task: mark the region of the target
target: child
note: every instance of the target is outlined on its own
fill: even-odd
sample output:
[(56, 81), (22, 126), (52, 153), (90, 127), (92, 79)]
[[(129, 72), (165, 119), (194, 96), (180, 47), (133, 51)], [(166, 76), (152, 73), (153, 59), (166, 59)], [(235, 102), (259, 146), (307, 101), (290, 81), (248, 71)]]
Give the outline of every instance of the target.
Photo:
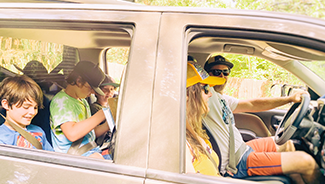
[[(100, 95), (96, 93), (95, 94), (97, 101), (90, 105), (91, 114), (93, 115), (104, 107), (108, 107), (109, 105), (108, 99), (114, 97), (116, 89), (119, 87), (119, 84), (115, 83), (114, 79), (107, 75), (105, 75), (105, 79), (104, 80), (100, 86), (100, 88), (104, 93), (104, 95)], [(105, 140), (109, 139), (111, 137), (111, 133), (109, 130), (108, 132), (99, 137), (97, 137), (96, 142), (99, 146), (101, 146)], [(105, 123), (105, 120), (104, 122), (101, 123)]]
[(100, 88), (104, 93), (106, 95), (100, 95), (96, 93), (95, 94), (97, 101), (90, 105), (92, 115), (96, 113), (96, 112), (104, 107), (107, 107), (108, 105), (108, 100), (109, 98), (113, 98), (116, 90), (119, 86), (119, 84), (115, 83), (114, 79), (107, 75), (105, 75), (105, 79), (104, 80), (100, 86)]
[(102, 156), (101, 151), (94, 141), (96, 137), (100, 136), (109, 131), (108, 123), (99, 124), (106, 119), (102, 109), (100, 110), (92, 116), (91, 116), (89, 104), (85, 98), (88, 97), (95, 92), (101, 95), (105, 95), (99, 87), (105, 76), (101, 69), (96, 65), (89, 61), (79, 61), (72, 72), (67, 76), (67, 87), (55, 95), (52, 100), (50, 106), (50, 116), (52, 140), (53, 146), (55, 151), (65, 153), (86, 156), (103, 159), (111, 159), (109, 155)]
[(22, 76), (8, 77), (3, 80), (0, 85), (0, 95), (1, 103), (2, 107), (6, 110), (6, 119), (4, 123), (0, 126), (0, 143), (4, 144), (20, 146), (21, 147), (32, 148), (36, 149), (36, 147), (24, 137), (19, 133), (18, 133), (14, 127), (10, 125), (9, 121), (24, 129), (33, 136), (39, 141), (41, 145), (43, 150), (54, 151), (53, 149), (47, 140), (44, 131), (39, 127), (35, 125), (30, 124), (32, 120), (38, 112), (38, 108), (42, 107), (43, 101), (43, 94), (41, 89), (35, 81), (24, 75), (20, 75)]

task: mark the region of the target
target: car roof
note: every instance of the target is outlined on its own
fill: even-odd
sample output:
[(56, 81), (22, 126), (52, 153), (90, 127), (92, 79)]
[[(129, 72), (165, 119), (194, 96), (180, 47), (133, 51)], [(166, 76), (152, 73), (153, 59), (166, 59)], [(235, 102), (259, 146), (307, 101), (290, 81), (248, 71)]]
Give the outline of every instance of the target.
[(86, 4), (125, 4), (129, 3), (130, 5), (130, 2), (135, 2), (132, 0), (0, 0), (0, 3), (69, 3)]
[[(259, 19), (264, 18), (271, 18), (286, 21), (292, 20), (296, 22), (306, 23), (321, 26), (325, 25), (325, 21), (321, 19), (318, 19), (306, 16), (283, 13), (263, 11), (247, 10), (230, 9), (210, 8), (188, 7), (179, 7), (157, 6), (148, 6), (130, 2), (129, 1), (105, 0), (95, 0), (91, 2), (88, 0), (59, 0), (49, 1), (25, 0), (27, 1), (19, 0), (10, 1), (6, 0), (0, 0), (0, 9), (25, 9), (38, 9), (42, 10), (46, 9), (75, 10), (88, 10), (97, 11), (108, 10), (140, 12), (144, 13), (149, 12), (157, 12), (162, 14), (167, 13), (192, 14), (211, 14), (223, 16), (223, 15), (228, 16), (255, 17)], [(77, 46), (77, 43), (71, 43), (70, 46), (76, 46), (81, 48), (90, 47), (94, 47), (105, 48), (100, 45), (81, 45)], [(37, 35), (37, 39), (40, 39), (40, 35), (45, 34), (50, 34), (43, 30), (41, 34), (28, 34), (28, 29), (25, 35), (29, 35), (25, 38), (33, 39), (30, 35)], [(15, 37), (13, 32), (9, 33), (9, 31), (1, 31), (1, 36), (6, 36), (6, 33), (10, 34), (7, 36)], [(128, 33), (121, 33), (121, 36), (130, 39)], [(64, 38), (64, 36), (58, 36), (54, 39), (59, 42), (60, 38)], [(121, 46), (129, 45), (129, 39), (126, 43), (122, 43)], [(85, 38), (90, 35), (79, 35)], [(21, 31), (19, 31), (19, 36), (23, 36)], [(65, 35), (70, 33), (62, 33)], [(56, 32), (57, 36), (60, 33)], [(86, 3), (93, 3), (91, 4), (84, 4)]]
[(188, 13), (211, 14), (229, 15), (252, 16), (268, 18), (267, 17), (277, 18), (285, 20), (292, 20), (304, 22), (312, 22), (315, 24), (324, 25), (325, 20), (304, 15), (300, 15), (280, 12), (276, 12), (255, 10), (232, 9), (226, 8), (219, 8), (201, 7), (159, 6), (150, 6), (132, 2), (132, 0), (66, 0), (4, 0), (0, 0), (0, 7), (6, 8), (13, 7), (37, 8), (60, 9), (81, 9), (104, 10), (125, 10), (134, 11), (149, 12), (172, 13)]

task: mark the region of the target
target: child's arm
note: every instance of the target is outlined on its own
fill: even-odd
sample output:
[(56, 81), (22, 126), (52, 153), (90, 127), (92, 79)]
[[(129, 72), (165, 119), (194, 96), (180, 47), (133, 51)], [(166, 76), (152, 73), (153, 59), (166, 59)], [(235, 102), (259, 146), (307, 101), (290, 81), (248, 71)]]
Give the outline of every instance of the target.
[(98, 125), (103, 121), (105, 120), (105, 116), (104, 115), (103, 110), (101, 110), (99, 111), (89, 118), (85, 120), (78, 122), (76, 122), (72, 121), (63, 123), (60, 127), (61, 127), (62, 131), (66, 137), (69, 141), (73, 142), (83, 137), (91, 131)]
[(108, 120), (107, 118), (111, 118), (106, 116), (106, 122), (96, 127), (95, 130), (96, 137), (98, 137), (109, 131), (110, 129), (114, 129), (111, 127), (114, 126), (116, 121), (117, 102), (117, 97), (113, 98), (108, 99), (109, 108), (102, 108), (107, 111), (106, 112), (106, 113), (111, 115), (112, 120), (114, 125), (108, 125), (109, 123), (107, 122)]
[(97, 126), (94, 130), (95, 130), (96, 137), (98, 137), (109, 131), (109, 127), (107, 122), (106, 122), (102, 124)]

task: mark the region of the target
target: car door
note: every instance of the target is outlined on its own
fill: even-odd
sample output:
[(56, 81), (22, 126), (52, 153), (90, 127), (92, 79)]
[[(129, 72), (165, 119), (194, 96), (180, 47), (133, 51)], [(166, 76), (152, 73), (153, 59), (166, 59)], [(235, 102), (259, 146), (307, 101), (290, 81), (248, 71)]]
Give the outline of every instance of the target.
[[(187, 59), (188, 54), (194, 57), (199, 64), (203, 66), (205, 61), (210, 54), (215, 53), (224, 53), (250, 55), (266, 59), (286, 69), (291, 72), (320, 94), (325, 92), (324, 85), (324, 81), (320, 80), (316, 75), (309, 71), (289, 55), (297, 52), (290, 53), (293, 48), (307, 47), (312, 50), (307, 53), (311, 56), (319, 55), (321, 60), (325, 56), (323, 48), (318, 46), (322, 45), (325, 39), (324, 28), (325, 22), (320, 20), (311, 20), (305, 16), (303, 19), (298, 20), (291, 16), (286, 14), (276, 14), (265, 12), (237, 11), (219, 10), (195, 9), (197, 13), (189, 12), (185, 9), (177, 11), (164, 12), (161, 21), (161, 28), (158, 47), (157, 66), (155, 85), (153, 116), (153, 124), (151, 127), (151, 134), (150, 145), (162, 145), (159, 147), (150, 146), (150, 154), (156, 153), (162, 158), (166, 156), (168, 157), (162, 161), (149, 158), (149, 165), (156, 169), (164, 162), (168, 162), (175, 165), (176, 172), (184, 172), (185, 168), (184, 164), (185, 136), (185, 106), (186, 102), (185, 93), (186, 76), (185, 72)], [(256, 114), (266, 128), (272, 128), (273, 117), (277, 119), (286, 112), (282, 110), (271, 110)], [(285, 55), (267, 50), (272, 45), (275, 47), (285, 45), (286, 49), (282, 51), (290, 54)], [(179, 159), (172, 160), (170, 159), (174, 154), (179, 154)], [(176, 142), (179, 146), (166, 144), (167, 142)], [(176, 151), (170, 152), (164, 152), (168, 148)], [(174, 132), (167, 136), (165, 132)], [(303, 29), (295, 29), (299, 27), (303, 27)], [(215, 178), (216, 182), (221, 180)], [(177, 20), (177, 24), (173, 22)], [(304, 70), (304, 74), (300, 73)], [(166, 143), (162, 143), (163, 139)], [(274, 128), (272, 132), (274, 135)]]
[[(86, 183), (143, 183), (147, 166), (147, 155), (151, 102), (149, 97), (152, 92), (155, 63), (156, 47), (160, 14), (153, 12), (137, 13), (118, 6), (102, 5), (54, 4), (25, 4), (16, 3), (12, 4), (0, 4), (1, 13), (0, 18), (1, 25), (0, 36), (14, 40), (20, 39), (35, 43), (35, 47), (42, 42), (46, 42), (50, 51), (52, 43), (76, 48), (76, 52), (72, 53), (74, 59), (69, 65), (68, 58), (63, 59), (51, 66), (46, 66), (51, 60), (43, 56), (39, 56), (40, 60), (45, 58), (44, 63), (50, 76), (63, 75), (67, 74), (66, 67), (71, 64), (72, 68), (78, 60), (88, 60), (99, 63), (101, 51), (111, 47), (129, 47), (130, 51), (128, 59), (128, 64), (121, 87), (118, 123), (118, 134), (117, 141), (120, 146), (116, 146), (115, 161), (97, 160), (83, 157), (38, 150), (27, 149), (5, 145), (0, 145), (1, 183)], [(21, 68), (38, 53), (34, 52), (34, 54), (27, 57), (26, 63), (21, 55), (13, 55), (17, 58), (11, 58), (11, 62), (2, 64), (2, 75), (8, 69), (16, 74), (22, 74), (13, 64)], [(63, 67), (54, 70), (55, 66)]]
[[(216, 16), (212, 19), (208, 19), (213, 15), (206, 15), (201, 20), (202, 27), (197, 26), (189, 27), (188, 32), (192, 36), (189, 44), (188, 53), (195, 57), (199, 63), (203, 65), (208, 56), (215, 53), (244, 55), (258, 57), (264, 59), (268, 62), (272, 62), (288, 71), (294, 75), (317, 94), (320, 95), (324, 94), (324, 80), (303, 65), (301, 61), (323, 60), (324, 56), (322, 52), (324, 35), (322, 31), (324, 28), (324, 23), (317, 19), (313, 19), (307, 22), (305, 21), (295, 20), (289, 16), (284, 15), (280, 19), (277, 14), (273, 17), (260, 14), (261, 15), (238, 16), (224, 15), (221, 10), (218, 15), (220, 18)], [(257, 115), (258, 119), (262, 120), (273, 136), (275, 132), (273, 125), (279, 122), (286, 111), (280, 109), (270, 110), (271, 111), (255, 112), (251, 113)], [(237, 91), (241, 90), (238, 86), (231, 90)], [(205, 22), (202, 20), (208, 20), (214, 23)], [(299, 26), (301, 29), (294, 29)], [(303, 20), (308, 19), (306, 16)]]

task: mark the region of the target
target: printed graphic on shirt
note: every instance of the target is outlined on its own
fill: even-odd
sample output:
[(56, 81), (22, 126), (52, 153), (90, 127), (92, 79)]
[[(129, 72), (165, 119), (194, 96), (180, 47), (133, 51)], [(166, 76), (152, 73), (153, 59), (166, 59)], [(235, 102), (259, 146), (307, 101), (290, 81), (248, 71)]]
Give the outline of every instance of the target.
[(229, 124), (229, 119), (233, 125), (234, 123), (234, 118), (232, 113), (229, 108), (228, 108), (224, 99), (220, 99), (220, 102), (222, 106), (222, 117), (223, 121), (227, 124)]
[[(20, 135), (18, 135), (17, 138), (17, 146), (28, 148), (33, 148), (33, 145), (22, 136)], [(43, 134), (39, 132), (35, 132), (33, 133), (29, 133), (33, 136), (42, 144), (40, 145), (43, 145), (42, 138)]]

